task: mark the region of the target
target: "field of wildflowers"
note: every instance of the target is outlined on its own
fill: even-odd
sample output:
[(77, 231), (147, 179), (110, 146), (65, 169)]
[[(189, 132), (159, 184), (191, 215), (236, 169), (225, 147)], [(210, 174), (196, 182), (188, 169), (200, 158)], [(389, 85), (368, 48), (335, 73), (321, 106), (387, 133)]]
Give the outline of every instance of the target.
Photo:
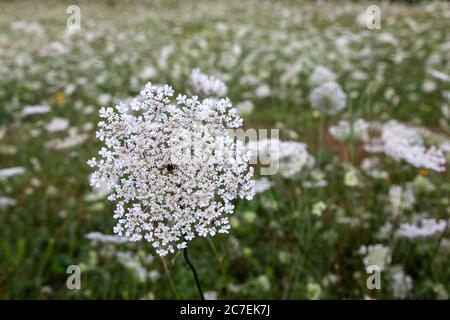
[[(395, 2), (230, 0), (226, 1), (75, 1), (1, 1), (0, 6), (0, 299), (199, 299), (198, 288), (186, 259), (187, 251), (206, 299), (449, 299), (450, 290), (450, 173), (450, 2), (433, 1), (414, 4)], [(230, 139), (229, 128), (258, 133), (257, 139)], [(72, 284), (72, 270), (82, 276)], [(194, 158), (186, 158), (186, 149), (194, 151)]]

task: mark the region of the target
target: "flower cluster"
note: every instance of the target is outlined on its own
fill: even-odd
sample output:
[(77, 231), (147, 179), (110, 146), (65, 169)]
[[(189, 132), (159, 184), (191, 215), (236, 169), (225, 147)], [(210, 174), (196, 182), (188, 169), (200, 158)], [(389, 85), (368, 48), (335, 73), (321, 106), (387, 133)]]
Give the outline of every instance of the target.
[(384, 153), (398, 161), (403, 160), (416, 167), (421, 168), (426, 168), (440, 172), (445, 171), (446, 160), (443, 151), (433, 146), (427, 149), (423, 146), (423, 139), (417, 130), (409, 127), (394, 120), (392, 120), (383, 125), (381, 135), (384, 147)]
[(12, 167), (10, 168), (6, 168), (0, 169), (0, 181), (3, 180), (5, 180), (13, 176), (25, 174), (26, 170), (24, 167)]
[(22, 109), (21, 116), (24, 117), (37, 114), (42, 114), (49, 113), (51, 110), (50, 106), (46, 105), (38, 105), (36, 106), (27, 106)]
[(255, 192), (256, 194), (265, 192), (266, 191), (270, 189), (273, 185), (273, 183), (267, 178), (264, 177), (256, 180), (255, 181)]
[(203, 73), (198, 69), (193, 69), (189, 77), (189, 85), (194, 93), (200, 96), (205, 97), (220, 97), (224, 96), (227, 92), (227, 88), (224, 82), (219, 79), (215, 78), (216, 77), (209, 76)]
[(404, 299), (406, 298), (409, 292), (412, 288), (413, 287), (413, 283), (412, 278), (404, 273), (403, 270), (399, 270), (392, 275), (392, 279), (391, 288), (393, 295), (395, 298)]
[(391, 185), (389, 189), (389, 198), (392, 210), (394, 214), (399, 213), (404, 210), (408, 210), (412, 209), (416, 201), (412, 184), (408, 182), (405, 186), (395, 185)]
[(309, 99), (312, 107), (317, 110), (321, 113), (330, 115), (334, 115), (338, 113), (343, 110), (346, 106), (347, 100), (347, 96), (338, 83), (334, 82), (326, 82), (313, 89), (310, 94)]
[(432, 237), (440, 234), (446, 229), (448, 222), (444, 220), (438, 220), (430, 218), (431, 219), (423, 219), (417, 224), (412, 224), (404, 223), (406, 224), (401, 224), (396, 234), (400, 237), (404, 237), (409, 239), (424, 238)]
[(227, 130), (237, 128), (243, 123), (228, 99), (210, 99), (200, 100), (196, 97), (178, 96), (175, 101), (172, 97), (174, 93), (170, 86), (154, 86), (149, 82), (137, 97), (120, 104), (113, 108), (109, 107), (100, 109), (100, 116), (105, 120), (100, 122), (97, 138), (106, 144), (99, 152), (100, 159), (92, 159), (87, 163), (96, 169), (91, 178), (91, 185), (102, 184), (105, 180), (113, 191), (107, 199), (117, 202), (114, 217), (117, 221), (114, 232), (133, 241), (145, 239), (151, 243), (159, 255), (165, 255), (187, 246), (187, 242), (198, 236), (212, 236), (218, 233), (226, 233), (230, 227), (227, 215), (234, 211), (233, 199), (238, 198), (252, 199), (254, 193), (253, 170), (248, 165), (250, 154), (245, 152), (244, 144), (232, 138)]
[(87, 234), (86, 233), (85, 238), (90, 240), (103, 243), (107, 243), (118, 244), (125, 243), (129, 242), (129, 239), (125, 237), (122, 237), (114, 235), (106, 235), (99, 232), (91, 232)]
[(321, 85), (328, 82), (335, 82), (337, 77), (335, 73), (326, 67), (321, 65), (317, 65), (314, 69), (310, 77), (309, 78), (309, 82), (312, 87), (320, 86)]
[(304, 166), (314, 161), (307, 151), (307, 147), (304, 143), (293, 141), (281, 141), (277, 139), (261, 139), (263, 140), (249, 142), (246, 147), (252, 154), (254, 158), (259, 157), (259, 162), (263, 165), (270, 165), (274, 170), (270, 172), (271, 174), (280, 173), (285, 178), (289, 178), (298, 174)]
[(352, 135), (356, 138), (361, 139), (365, 141), (368, 139), (368, 134), (369, 124), (363, 119), (358, 119), (351, 124), (346, 120), (339, 121), (338, 125), (329, 127), (330, 134), (337, 140), (342, 141), (349, 139)]
[(359, 253), (366, 256), (363, 259), (364, 266), (367, 268), (370, 266), (374, 265), (379, 267), (381, 272), (390, 264), (391, 260), (391, 253), (389, 248), (381, 244), (374, 244), (376, 245), (363, 246), (360, 248)]

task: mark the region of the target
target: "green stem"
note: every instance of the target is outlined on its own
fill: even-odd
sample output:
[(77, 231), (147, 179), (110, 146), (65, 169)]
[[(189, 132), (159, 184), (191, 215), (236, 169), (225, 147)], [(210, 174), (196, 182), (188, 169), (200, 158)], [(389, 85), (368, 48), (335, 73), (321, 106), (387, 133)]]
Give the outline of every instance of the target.
[(323, 152), (324, 137), (325, 123), (325, 116), (322, 112), (320, 115), (319, 123), (318, 142), (318, 152), (317, 157), (319, 164), (321, 164)]
[(349, 124), (350, 122), (350, 131), (349, 148), (350, 158), (350, 162), (353, 166), (354, 163), (355, 153), (355, 147), (354, 126), (354, 120), (355, 122), (354, 115), (353, 104), (350, 100), (349, 106), (350, 114)]
[(432, 252), (432, 257), (430, 260), (430, 266), (431, 266), (435, 259), (440, 248), (442, 241), (445, 236), (446, 233), (449, 227), (449, 223), (448, 221), (444, 230), (438, 239), (434, 248)]
[(179, 300), (180, 299), (177, 291), (170, 273), (165, 260), (164, 257), (161, 257), (162, 262), (167, 276), (171, 287), (173, 292), (174, 293), (177, 300)]
[(221, 269), (223, 275), (227, 274), (226, 273), (225, 267), (223, 264), (223, 260), (221, 256), (219, 255), (217, 250), (214, 244), (212, 239), (209, 237), (207, 238), (214, 255), (219, 263), (219, 265)]
[(200, 284), (197, 273), (195, 268), (188, 258), (187, 248), (188, 247), (184, 248), (183, 253), (186, 263), (189, 265), (193, 273), (194, 277), (197, 287), (198, 290), (202, 300), (205, 300), (202, 289), (200, 285)]

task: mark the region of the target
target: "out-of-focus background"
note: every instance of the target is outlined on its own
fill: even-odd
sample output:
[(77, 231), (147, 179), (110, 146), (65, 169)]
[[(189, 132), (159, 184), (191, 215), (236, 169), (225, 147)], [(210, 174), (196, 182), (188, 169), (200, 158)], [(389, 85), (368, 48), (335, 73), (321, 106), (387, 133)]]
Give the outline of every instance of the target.
[[(102, 190), (93, 190), (89, 185), (90, 168), (85, 163), (101, 148), (94, 135), (100, 107), (111, 106), (138, 93), (147, 82), (172, 85), (176, 92), (189, 92), (186, 79), (195, 67), (226, 82), (229, 96), (244, 119), (244, 128), (279, 128), (281, 139), (305, 143), (316, 162), (290, 176), (275, 175), (259, 181), (261, 188), (253, 200), (240, 203), (231, 218), (231, 233), (209, 239), (195, 238), (189, 249), (208, 299), (252, 298), (301, 299), (344, 299), (413, 298), (448, 299), (450, 280), (450, 243), (448, 224), (450, 213), (450, 179), (449, 173), (418, 168), (380, 153), (368, 134), (393, 118), (418, 132), (427, 145), (439, 147), (450, 156), (450, 2), (378, 2), (380, 25), (370, 23), (367, 8), (375, 3), (348, 1), (150, 1), (29, 1), (0, 1), (0, 299), (90, 299), (157, 299), (176, 298), (161, 260), (148, 243), (114, 243), (91, 240), (93, 231), (110, 236), (114, 224), (113, 207)], [(313, 74), (330, 76), (348, 96), (344, 111), (323, 118), (311, 105), (310, 93), (315, 89)], [(179, 252), (165, 258), (180, 298), (197, 298), (195, 283)], [(81, 267), (81, 290), (70, 290), (66, 284), (70, 264)], [(368, 289), (366, 267), (376, 264), (381, 268), (380, 289)], [(66, 11), (71, 4), (80, 8), (80, 29), (68, 28), (73, 11)], [(362, 127), (347, 140), (343, 122), (359, 120)]]

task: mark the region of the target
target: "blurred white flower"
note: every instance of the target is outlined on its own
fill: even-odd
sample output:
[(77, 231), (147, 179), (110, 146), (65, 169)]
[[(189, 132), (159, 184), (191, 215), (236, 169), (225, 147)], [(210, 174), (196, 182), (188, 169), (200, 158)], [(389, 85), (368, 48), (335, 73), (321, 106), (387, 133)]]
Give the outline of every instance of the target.
[(261, 139), (263, 140), (249, 142), (246, 146), (247, 150), (251, 151), (252, 155), (252, 163), (256, 163), (255, 159), (258, 158), (263, 165), (278, 166), (279, 172), (284, 178), (291, 178), (298, 174), (307, 163), (313, 161), (307, 150), (306, 144), (294, 141), (281, 141), (277, 139)]
[(34, 22), (30, 23), (18, 20), (20, 21), (15, 21), (10, 24), (11, 29), (14, 30), (18, 30), (23, 31), (29, 33), (33, 33), (39, 35), (43, 34), (45, 31), (42, 26), (38, 23)]
[(263, 177), (264, 178), (256, 179), (255, 182), (255, 193), (262, 193), (270, 189), (272, 186), (273, 185), (271, 181), (267, 178)]
[(14, 199), (6, 197), (0, 197), (0, 208), (3, 208), (11, 206), (15, 206), (17, 203), (18, 202)]
[(56, 132), (60, 132), (65, 130), (69, 127), (69, 123), (67, 119), (56, 117), (58, 118), (53, 118), (45, 127), (47, 131), (52, 133)]
[(409, 183), (404, 186), (395, 185), (391, 185), (389, 191), (389, 198), (392, 209), (394, 214), (397, 214), (404, 210), (408, 210), (412, 209), (416, 201), (413, 189), (411, 183)]
[(368, 134), (369, 124), (363, 119), (358, 119), (353, 122), (353, 126), (346, 120), (340, 120), (337, 126), (330, 126), (329, 130), (330, 134), (336, 139), (340, 141), (344, 141), (348, 139), (353, 135), (356, 139), (361, 139), (364, 141), (368, 141)]
[(382, 272), (390, 264), (391, 260), (391, 253), (389, 248), (381, 244), (374, 244), (376, 245), (363, 246), (360, 248), (359, 253), (365, 256), (363, 259), (364, 266), (367, 268), (374, 265), (379, 267)]
[(389, 176), (388, 172), (385, 171), (380, 169), (380, 162), (379, 158), (371, 157), (367, 158), (365, 158), (361, 163), (361, 168), (365, 173), (373, 178), (378, 179), (387, 179)]
[(258, 287), (264, 291), (269, 291), (271, 287), (271, 284), (269, 278), (266, 276), (268, 275), (259, 275), (255, 280), (256, 283)]
[(133, 254), (132, 252), (128, 251), (125, 252), (119, 251), (116, 255), (118, 262), (125, 267), (131, 271), (141, 283), (144, 283), (147, 279), (148, 275), (149, 275), (146, 269), (140, 261), (139, 257)]
[(245, 100), (237, 104), (236, 108), (237, 108), (238, 113), (242, 116), (248, 115), (251, 114), (254, 108), (254, 106), (253, 102), (249, 100)]
[(320, 298), (322, 291), (321, 287), (319, 284), (312, 282), (308, 282), (306, 287), (307, 291), (307, 295), (308, 299), (312, 300), (316, 300)]
[(12, 168), (8, 168), (0, 169), (0, 181), (2, 180), (6, 180), (6, 179), (17, 175), (21, 175), (25, 173), (26, 171), (27, 170), (23, 167), (10, 167)]
[(147, 80), (151, 79), (156, 76), (157, 71), (156, 70), (153, 66), (147, 66), (142, 69), (142, 70), (139, 74), (139, 78), (142, 80)]
[(444, 72), (439, 71), (431, 68), (428, 68), (427, 71), (430, 75), (437, 79), (441, 81), (448, 82), (450, 82), (450, 75)]
[(309, 78), (309, 82), (311, 86), (312, 87), (316, 87), (328, 82), (335, 82), (337, 78), (335, 73), (326, 67), (321, 65), (317, 65), (314, 69), (312, 73)]
[(204, 296), (205, 300), (217, 300), (218, 298), (218, 292), (216, 291), (208, 291), (204, 293)]
[[(313, 179), (311, 180), (302, 181), (302, 185), (303, 187), (308, 189), (315, 188), (321, 188), (327, 186), (328, 184), (327, 180), (325, 178), (325, 173), (322, 171), (318, 169), (313, 169), (308, 171), (310, 176)], [(311, 169), (313, 165), (314, 161), (312, 157), (307, 168)]]
[(320, 201), (314, 204), (312, 209), (312, 213), (317, 216), (321, 216), (323, 212), (326, 208), (326, 204), (322, 201)]
[(198, 95), (202, 97), (221, 97), (227, 94), (227, 88), (224, 82), (217, 78), (210, 76), (208, 76), (200, 71), (199, 69), (193, 69), (190, 74), (188, 82), (191, 89), (192, 89), (193, 93)]
[(443, 151), (433, 146), (427, 150), (423, 145), (423, 139), (417, 130), (406, 126), (394, 120), (392, 120), (383, 125), (381, 135), (384, 145), (384, 153), (398, 161), (403, 160), (416, 167), (421, 168), (421, 167), (434, 170), (440, 172), (445, 170), (446, 160)]
[(271, 87), (266, 84), (262, 84), (258, 86), (255, 92), (256, 96), (259, 98), (265, 98), (269, 96), (270, 96), (271, 92)]
[(324, 114), (333, 115), (338, 113), (345, 109), (347, 101), (347, 95), (343, 91), (339, 84), (332, 82), (327, 82), (313, 89), (309, 96), (309, 100), (311, 104), (311, 107)]
[(41, 48), (40, 53), (43, 55), (48, 56), (55, 57), (67, 54), (70, 52), (70, 47), (65, 45), (64, 43), (58, 41), (54, 41), (52, 42), (47, 43)]
[(50, 106), (46, 105), (38, 105), (36, 106), (26, 106), (26, 107), (22, 109), (21, 114), (24, 117), (31, 115), (40, 114), (44, 114), (50, 112), (51, 110)]
[(345, 175), (344, 178), (344, 184), (349, 187), (355, 187), (359, 185), (359, 183), (358, 174), (354, 168), (353, 168), (349, 170), (348, 170)]
[(429, 219), (421, 219), (418, 223), (414, 224), (410, 224), (406, 223), (401, 224), (397, 233), (398, 236), (410, 239), (425, 238), (436, 236), (442, 234), (447, 227), (448, 221), (442, 220), (438, 220), (431, 218)]
[(106, 235), (99, 232), (92, 232), (85, 235), (85, 238), (90, 240), (99, 242), (104, 243), (120, 244), (129, 242), (129, 239), (125, 237), (121, 237), (114, 235)]
[(402, 270), (395, 272), (392, 276), (392, 280), (391, 287), (392, 293), (395, 298), (404, 299), (406, 298), (409, 292), (412, 288), (413, 284), (412, 278), (404, 273), (403, 270)]
[(48, 141), (45, 145), (46, 148), (54, 150), (59, 150), (68, 149), (79, 145), (84, 143), (88, 138), (88, 134), (78, 132), (77, 128), (71, 128), (67, 137), (59, 139), (55, 139)]
[(109, 104), (111, 100), (111, 95), (107, 93), (102, 93), (104, 94), (100, 94), (97, 100), (97, 102), (99, 105), (103, 107)]

